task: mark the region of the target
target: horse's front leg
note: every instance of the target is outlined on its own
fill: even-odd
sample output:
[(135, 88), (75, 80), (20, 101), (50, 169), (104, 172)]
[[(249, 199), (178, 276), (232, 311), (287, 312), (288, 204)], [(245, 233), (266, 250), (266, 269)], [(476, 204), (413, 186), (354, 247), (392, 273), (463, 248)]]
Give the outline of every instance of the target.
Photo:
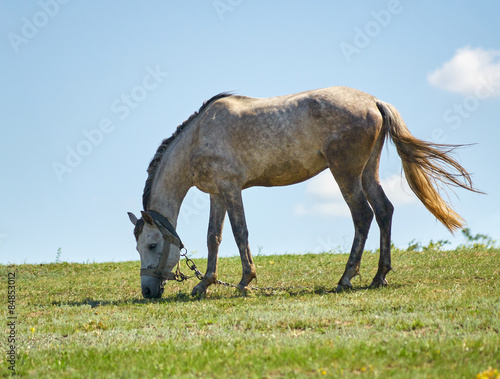
[(226, 212), (224, 201), (220, 195), (210, 195), (210, 215), (207, 239), (208, 251), (208, 255), (207, 270), (202, 281), (193, 288), (192, 293), (193, 296), (206, 293), (208, 287), (217, 282), (218, 252), (219, 246), (221, 242), (222, 236), (223, 225)]
[(227, 209), (233, 232), (234, 237), (238, 247), (242, 263), (242, 270), (243, 268), (242, 278), (237, 287), (241, 290), (246, 290), (248, 285), (256, 276), (256, 269), (250, 251), (248, 241), (248, 234), (241, 192), (241, 188), (233, 188), (232, 189), (221, 191)]

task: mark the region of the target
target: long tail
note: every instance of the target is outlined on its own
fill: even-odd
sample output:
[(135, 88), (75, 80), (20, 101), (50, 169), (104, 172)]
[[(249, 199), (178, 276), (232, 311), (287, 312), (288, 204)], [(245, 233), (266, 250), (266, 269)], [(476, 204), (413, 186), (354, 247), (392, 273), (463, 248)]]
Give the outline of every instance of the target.
[(378, 101), (377, 106), (383, 117), (383, 125), (394, 144), (400, 157), (407, 182), (412, 190), (428, 210), (447, 228), (452, 232), (457, 229), (463, 228), (464, 220), (444, 201), (439, 192), (441, 183), (447, 186), (461, 187), (474, 192), (481, 192), (474, 188), (469, 174), (460, 164), (450, 157), (449, 153), (461, 145), (454, 145), (436, 144), (420, 140), (412, 136), (398, 111), (389, 104)]

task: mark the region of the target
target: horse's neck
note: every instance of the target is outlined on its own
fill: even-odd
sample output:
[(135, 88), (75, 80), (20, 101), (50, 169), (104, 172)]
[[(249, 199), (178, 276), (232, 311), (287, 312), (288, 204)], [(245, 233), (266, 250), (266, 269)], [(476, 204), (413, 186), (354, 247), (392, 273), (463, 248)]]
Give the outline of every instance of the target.
[(149, 210), (154, 210), (160, 213), (168, 219), (175, 227), (177, 223), (178, 214), (183, 200), (192, 184), (189, 180), (189, 168), (187, 164), (188, 160), (186, 155), (181, 153), (176, 153), (175, 148), (170, 151), (166, 151), (163, 159), (153, 183), (149, 205)]

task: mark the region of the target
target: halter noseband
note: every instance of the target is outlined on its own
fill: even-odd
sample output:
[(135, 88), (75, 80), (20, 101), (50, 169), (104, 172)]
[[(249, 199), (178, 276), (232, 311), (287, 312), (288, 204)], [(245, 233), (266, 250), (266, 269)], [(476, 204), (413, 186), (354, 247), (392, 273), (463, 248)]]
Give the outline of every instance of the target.
[(176, 279), (176, 274), (172, 272), (164, 273), (164, 270), (169, 257), (170, 247), (167, 242), (176, 246), (182, 250), (184, 246), (174, 227), (166, 217), (155, 211), (146, 211), (152, 218), (154, 222), (159, 229), (165, 241), (162, 252), (161, 258), (157, 268), (153, 269), (147, 268), (140, 268), (140, 276), (151, 276), (156, 277), (162, 280), (172, 280)]

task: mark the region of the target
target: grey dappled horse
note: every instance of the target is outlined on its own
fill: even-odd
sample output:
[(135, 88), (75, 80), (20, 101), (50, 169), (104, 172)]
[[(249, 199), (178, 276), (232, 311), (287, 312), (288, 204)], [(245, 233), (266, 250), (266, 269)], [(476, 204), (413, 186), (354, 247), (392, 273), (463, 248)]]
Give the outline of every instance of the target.
[(302, 182), (328, 168), (334, 177), (351, 212), (355, 231), (354, 239), (345, 271), (338, 284), (337, 290), (352, 288), (351, 279), (359, 273), (360, 261), (371, 222), (374, 214), (380, 229), (380, 256), (378, 270), (371, 284), (374, 288), (387, 285), (386, 275), (391, 269), (391, 224), (393, 209), (380, 184), (378, 170), (381, 152), (385, 139), (390, 138), (397, 148), (409, 186), (431, 213), (451, 231), (462, 227), (464, 221), (441, 197), (437, 189), (436, 181), (474, 191), (469, 173), (448, 155), (455, 146), (435, 144), (419, 140), (411, 135), (399, 113), (393, 106), (361, 91), (344, 87), (331, 87), (284, 96), (269, 98), (253, 98), (223, 93), (214, 96), (178, 128), (172, 136), (162, 142), (150, 164), (143, 196), (143, 211), (140, 219), (129, 213), (130, 219), (135, 226), (134, 231), (141, 260), (141, 286), (144, 297), (161, 298), (164, 280), (173, 278), (172, 269), (179, 263), (181, 242), (175, 230), (180, 207), (188, 190), (194, 186), (210, 195), (210, 213), (208, 231), (208, 261), (206, 275), (193, 289), (192, 294), (203, 294), (217, 279), (218, 248), (221, 241), (224, 217), (227, 211), (242, 261), (243, 275), (238, 287), (243, 290), (257, 275), (249, 247), (247, 230), (241, 193), (243, 189), (255, 186), (282, 186)]

